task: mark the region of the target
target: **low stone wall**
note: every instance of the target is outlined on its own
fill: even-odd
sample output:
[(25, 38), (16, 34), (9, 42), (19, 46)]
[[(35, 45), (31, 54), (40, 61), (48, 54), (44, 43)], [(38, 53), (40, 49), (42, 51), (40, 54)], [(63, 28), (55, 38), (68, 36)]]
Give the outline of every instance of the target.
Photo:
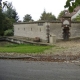
[[(17, 38), (13, 36), (14, 37), (1, 37), (2, 39), (0, 40), (5, 41), (6, 41), (18, 44), (30, 44), (43, 45), (51, 45), (49, 43), (43, 42), (37, 42), (29, 41), (25, 39), (24, 40), (24, 36), (23, 39), (20, 39), (20, 37), (18, 38)], [(21, 37), (21, 38), (22, 38), (23, 37)]]

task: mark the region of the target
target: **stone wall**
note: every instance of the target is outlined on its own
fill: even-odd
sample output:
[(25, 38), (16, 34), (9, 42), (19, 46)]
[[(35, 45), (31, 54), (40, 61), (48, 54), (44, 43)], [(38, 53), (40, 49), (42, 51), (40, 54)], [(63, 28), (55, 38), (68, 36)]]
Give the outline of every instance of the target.
[(56, 36), (57, 39), (61, 39), (62, 37), (62, 26), (61, 28), (62, 23), (60, 22), (56, 22), (58, 23), (50, 23), (50, 36)]
[[(24, 23), (26, 24), (22, 23), (18, 24), (20, 23), (16, 24), (14, 24), (14, 36), (19, 36), (28, 37), (32, 38), (39, 37), (44, 40), (47, 40), (46, 36), (47, 38), (46, 33), (47, 33), (46, 30), (46, 23), (45, 22), (41, 23), (37, 22), (36, 23), (35, 22), (31, 23)], [(50, 22), (50, 36), (51, 36), (55, 35), (56, 37), (56, 39), (62, 39), (62, 34), (63, 30), (62, 32), (63, 28), (62, 26), (61, 28), (62, 24), (61, 22)], [(72, 22), (71, 24), (70, 31), (71, 35), (70, 38), (73, 38), (80, 37), (80, 23), (78, 22)]]
[(73, 22), (71, 25), (70, 31), (71, 33), (71, 38), (73, 38), (80, 37), (80, 23), (76, 22)]
[(31, 24), (15, 24), (14, 27), (14, 36), (21, 36), (28, 37), (32, 38), (39, 37), (44, 40), (46, 40), (46, 27), (44, 23), (35, 23)]

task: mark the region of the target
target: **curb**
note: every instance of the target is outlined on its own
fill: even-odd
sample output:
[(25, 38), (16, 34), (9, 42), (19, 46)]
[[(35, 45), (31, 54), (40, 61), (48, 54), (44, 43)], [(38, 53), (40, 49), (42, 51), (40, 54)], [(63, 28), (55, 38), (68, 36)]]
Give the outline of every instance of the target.
[(5, 57), (0, 57), (0, 59), (28, 59), (33, 57), (28, 56), (30, 57), (13, 57), (3, 56)]
[(72, 61), (76, 61), (80, 62), (80, 57), (76, 57), (78, 58), (74, 57), (67, 57), (55, 56), (38, 56), (34, 57), (32, 56), (23, 57), (25, 56), (21, 57), (15, 57), (5, 56), (1, 56), (0, 59), (17, 59), (22, 60), (35, 61), (46, 61), (57, 62), (61, 62)]

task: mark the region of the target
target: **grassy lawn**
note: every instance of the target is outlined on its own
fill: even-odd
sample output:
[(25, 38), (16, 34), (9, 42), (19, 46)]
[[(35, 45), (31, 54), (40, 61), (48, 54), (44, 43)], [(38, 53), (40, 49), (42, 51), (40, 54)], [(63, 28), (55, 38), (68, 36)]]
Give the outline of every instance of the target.
[(44, 52), (46, 50), (51, 48), (51, 46), (41, 46), (37, 45), (25, 44), (7, 44), (4, 46), (0, 46), (0, 53), (35, 53)]

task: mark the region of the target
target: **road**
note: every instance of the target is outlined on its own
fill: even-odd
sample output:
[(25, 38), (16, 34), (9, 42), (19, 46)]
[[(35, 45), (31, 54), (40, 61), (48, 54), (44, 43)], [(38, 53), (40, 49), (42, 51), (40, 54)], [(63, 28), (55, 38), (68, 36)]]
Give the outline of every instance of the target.
[(14, 60), (0, 60), (0, 80), (80, 80), (80, 64), (78, 63), (70, 63), (54, 62), (43, 62), (37, 61), (39, 62), (35, 61), (30, 61)]

